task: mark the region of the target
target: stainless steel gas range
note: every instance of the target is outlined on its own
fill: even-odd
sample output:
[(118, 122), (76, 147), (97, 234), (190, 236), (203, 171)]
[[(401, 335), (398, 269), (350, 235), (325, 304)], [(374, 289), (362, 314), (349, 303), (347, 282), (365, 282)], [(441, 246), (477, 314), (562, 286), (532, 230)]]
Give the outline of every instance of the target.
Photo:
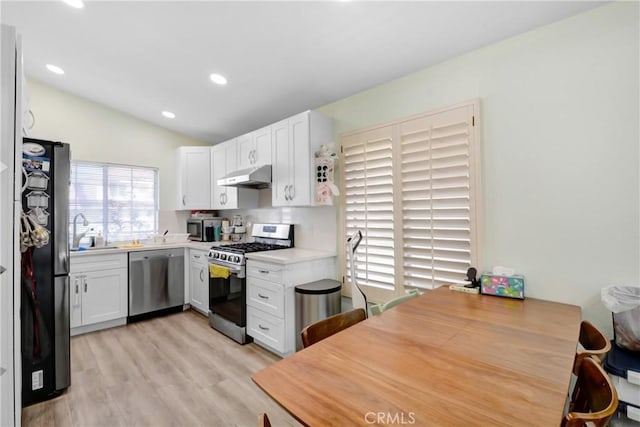
[(294, 226), (290, 224), (254, 224), (251, 232), (254, 242), (233, 244), (211, 248), (208, 255), (209, 263), (228, 269), (228, 277), (223, 277), (227, 274), (225, 269), (219, 270), (217, 274), (209, 279), (209, 324), (215, 329), (223, 333), (241, 344), (250, 342), (251, 338), (246, 336), (246, 259), (245, 254), (252, 252), (266, 251), (290, 248), (294, 246)]

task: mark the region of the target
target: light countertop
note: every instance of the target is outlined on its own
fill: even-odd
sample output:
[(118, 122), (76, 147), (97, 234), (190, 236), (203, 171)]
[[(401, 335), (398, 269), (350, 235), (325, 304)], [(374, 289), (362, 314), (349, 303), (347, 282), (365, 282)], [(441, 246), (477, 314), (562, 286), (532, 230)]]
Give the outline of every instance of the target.
[(290, 264), (333, 257), (337, 256), (336, 252), (320, 250), (299, 248), (292, 248), (290, 249), (284, 249), (269, 251), (249, 253), (245, 255), (248, 260), (252, 260), (269, 262), (281, 264)]
[(228, 244), (233, 242), (200, 242), (190, 241), (188, 242), (170, 243), (158, 244), (152, 243), (148, 244), (144, 244), (140, 247), (109, 247), (102, 249), (97, 248), (80, 251), (71, 251), (70, 253), (72, 258), (75, 257), (124, 253), (148, 250), (153, 250), (179, 248), (187, 248), (208, 251), (213, 246), (220, 246), (224, 244)]
[[(328, 258), (337, 256), (336, 252), (320, 250), (300, 248), (291, 248), (271, 251), (255, 252), (246, 254), (247, 259), (256, 260), (281, 264), (291, 264), (302, 262)], [(188, 242), (157, 244), (144, 244), (140, 247), (109, 247), (102, 249), (92, 249), (81, 251), (71, 251), (71, 258), (97, 255), (117, 254), (141, 251), (180, 248), (186, 248), (207, 251), (214, 246), (220, 246), (238, 242), (194, 242), (190, 241)]]

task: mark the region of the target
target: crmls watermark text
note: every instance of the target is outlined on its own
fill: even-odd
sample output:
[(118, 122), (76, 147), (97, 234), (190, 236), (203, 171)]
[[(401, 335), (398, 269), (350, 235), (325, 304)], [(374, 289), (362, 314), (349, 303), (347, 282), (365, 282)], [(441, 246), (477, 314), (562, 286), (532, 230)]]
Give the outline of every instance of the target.
[(415, 412), (409, 412), (407, 413), (403, 412), (367, 412), (364, 417), (366, 423), (369, 424), (406, 425), (410, 425), (415, 424)]

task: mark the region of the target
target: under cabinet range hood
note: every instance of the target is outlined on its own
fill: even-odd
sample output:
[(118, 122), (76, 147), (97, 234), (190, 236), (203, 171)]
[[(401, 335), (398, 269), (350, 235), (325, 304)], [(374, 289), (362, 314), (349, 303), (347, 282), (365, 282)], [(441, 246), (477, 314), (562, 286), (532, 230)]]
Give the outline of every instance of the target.
[(271, 165), (264, 165), (257, 167), (235, 171), (217, 180), (217, 185), (224, 186), (237, 187), (259, 189), (271, 187)]

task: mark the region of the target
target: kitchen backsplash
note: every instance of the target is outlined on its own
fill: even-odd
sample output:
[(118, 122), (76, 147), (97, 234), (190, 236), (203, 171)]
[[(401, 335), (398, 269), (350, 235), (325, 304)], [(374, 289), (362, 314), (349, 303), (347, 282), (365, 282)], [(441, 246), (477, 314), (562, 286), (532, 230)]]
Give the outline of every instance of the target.
[(190, 215), (190, 211), (174, 211), (160, 210), (158, 213), (158, 232), (163, 233), (166, 229), (171, 233), (186, 233), (186, 220)]
[[(301, 248), (309, 248), (333, 251), (337, 251), (337, 225), (336, 208), (332, 206), (308, 207), (271, 207), (271, 189), (260, 190), (260, 199), (259, 208), (246, 210), (225, 210), (219, 211), (219, 216), (230, 218), (234, 215), (242, 215), (245, 225), (257, 223), (290, 223), (295, 224), (295, 246)], [(159, 232), (166, 230), (173, 233), (182, 233), (186, 231), (186, 219), (191, 215), (189, 211), (161, 211), (159, 213)]]
[(294, 231), (295, 235), (295, 246), (301, 248), (310, 248), (314, 249), (336, 251), (336, 212), (334, 207), (304, 207), (262, 208), (247, 210), (236, 210), (220, 211), (220, 216), (229, 217), (242, 214), (245, 224), (266, 223), (290, 223), (295, 225)]

